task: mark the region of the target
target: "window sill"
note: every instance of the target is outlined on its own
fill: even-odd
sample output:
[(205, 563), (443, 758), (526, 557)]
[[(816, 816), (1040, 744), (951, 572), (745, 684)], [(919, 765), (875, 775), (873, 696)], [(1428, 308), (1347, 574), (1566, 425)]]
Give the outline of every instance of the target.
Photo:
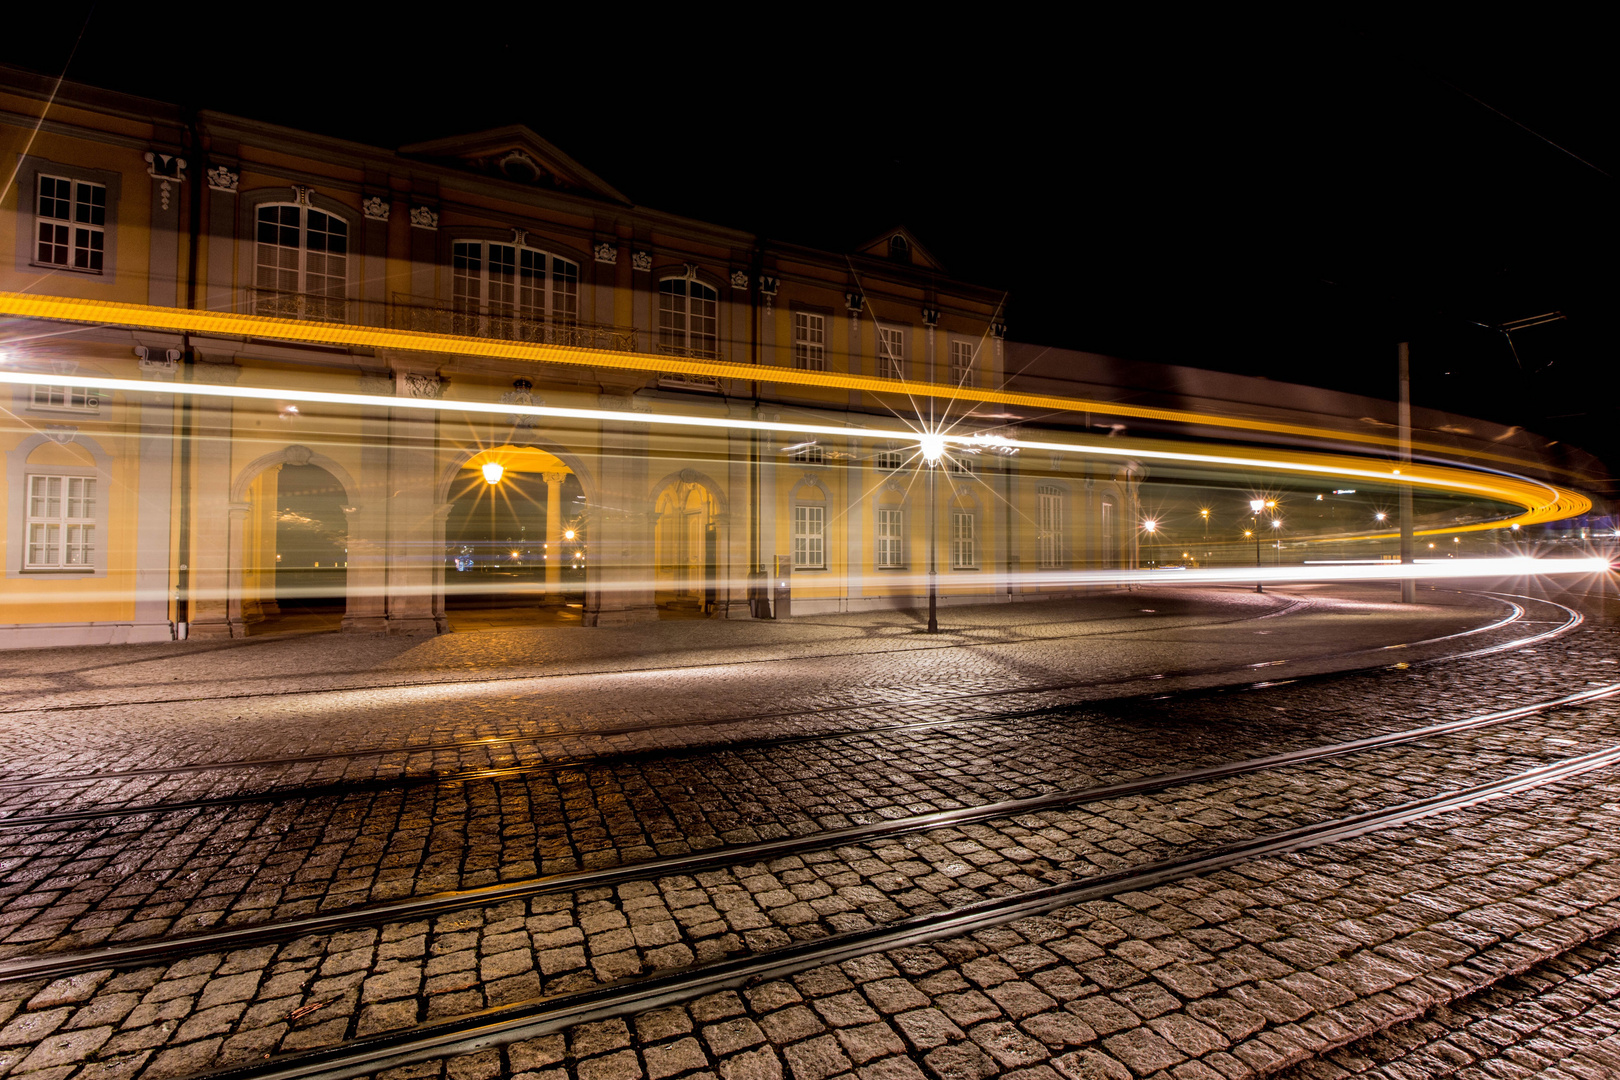
[(45, 264), (31, 261), (28, 265), (32, 268), (55, 272), (62, 272), (91, 277), (106, 277), (105, 270), (93, 270), (53, 264)]
[(25, 567), (18, 571), (22, 574), (52, 576), (74, 576), (87, 577), (94, 576), (97, 572), (97, 567)]

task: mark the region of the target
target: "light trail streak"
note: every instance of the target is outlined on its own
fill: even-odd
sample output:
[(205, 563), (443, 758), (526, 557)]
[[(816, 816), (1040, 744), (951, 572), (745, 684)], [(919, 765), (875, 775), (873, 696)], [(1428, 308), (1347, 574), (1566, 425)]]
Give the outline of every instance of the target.
[[(1031, 393), (926, 382), (900, 382), (887, 378), (671, 356), (538, 344), (348, 324), (55, 296), (0, 292), (0, 315), (236, 338), (256, 338), (338, 346), (422, 352), (544, 363), (862, 391), (881, 396), (902, 395), (1133, 418), (1395, 448), (1400, 444), (1396, 437), (1280, 422)], [(1413, 450), (1450, 457), (1460, 454), (1523, 468), (1531, 463), (1522, 458), (1413, 441)]]
[[(1091, 570), (988, 573), (971, 582), (957, 582), (940, 575), (939, 596), (988, 603), (1016, 588), (1046, 591), (1076, 589), (1088, 586), (1252, 586), (1258, 581), (1268, 585), (1515, 578), (1519, 579), (1609, 575), (1615, 566), (1605, 557), (1535, 558), (1524, 556), (1445, 560), (1409, 565), (1394, 563), (1349, 563), (1247, 567)], [(110, 585), (106, 589), (75, 594), (72, 603), (138, 599), (164, 600), (168, 595), (167, 589), (125, 589)], [(898, 597), (919, 597), (926, 592), (929, 575), (924, 572), (894, 573), (886, 571), (877, 583)], [(605, 595), (644, 593), (659, 586), (659, 578), (653, 575), (638, 578), (620, 577), (589, 583), (589, 590)], [(349, 583), (345, 594), (351, 599), (365, 596), (438, 595), (435, 586), (361, 585)], [(814, 585), (795, 595), (795, 602), (816, 601), (818, 593), (830, 595), (856, 581), (872, 586), (874, 579), (837, 575), (818, 575)], [(25, 583), (7, 593), (8, 601), (61, 603), (60, 595)], [(538, 583), (507, 586), (515, 604), (537, 602), (555, 594)], [(487, 584), (446, 581), (441, 590), (446, 596), (486, 594)], [(750, 584), (746, 577), (717, 578), (715, 587), (740, 593)], [(226, 588), (191, 590), (194, 598), (226, 600), (235, 595)], [(313, 588), (278, 592), (282, 598), (329, 596), (327, 590)]]
[[(1322, 477), (1350, 478), (1396, 485), (1403, 484), (1475, 495), (1525, 507), (1526, 513), (1510, 519), (1427, 530), (1422, 535), (1480, 530), (1552, 521), (1586, 512), (1592, 502), (1577, 492), (1521, 477), (1438, 466), (1407, 466), (1404, 471), (1391, 470), (1376, 460), (1335, 455), (1232, 449), (1219, 454), (1167, 449), (1159, 444), (1114, 439), (1072, 442), (1009, 439), (1002, 436), (940, 435), (944, 444), (979, 450), (1041, 450), (1056, 453), (1267, 470)], [(194, 396), (284, 403), (291, 402), (505, 416), (518, 414), (555, 419), (661, 424), (715, 430), (752, 430), (800, 435), (853, 436), (897, 439), (917, 444), (919, 436), (915, 430), (757, 420), (742, 418), (357, 394), (314, 390), (192, 383), (156, 383), (140, 380), (0, 370), (0, 385), (50, 385), (117, 391), (134, 394), (180, 393)]]

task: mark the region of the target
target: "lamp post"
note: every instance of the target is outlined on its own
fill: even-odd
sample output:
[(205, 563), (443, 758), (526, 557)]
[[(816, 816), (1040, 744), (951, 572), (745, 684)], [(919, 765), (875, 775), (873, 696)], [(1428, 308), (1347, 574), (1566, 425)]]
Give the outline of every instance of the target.
[[(1261, 543), (1259, 538), (1258, 521), (1258, 515), (1265, 507), (1265, 501), (1256, 499), (1250, 501), (1253, 527), (1251, 531), (1255, 539), (1256, 555), (1256, 567), (1258, 572), (1261, 566)], [(1256, 587), (1256, 593), (1263, 593), (1263, 582), (1257, 580)]]
[[(486, 484), (492, 488), (500, 482), (504, 473), (504, 466), (496, 461), (486, 461), (481, 467), (481, 472)], [(495, 566), (496, 559), (494, 555), (496, 538), (496, 513), (493, 489), (490, 494), (490, 535), (489, 539), (491, 556), (490, 566)]]
[(936, 612), (937, 602), (937, 553), (936, 549), (937, 519), (935, 504), (935, 473), (944, 454), (945, 445), (944, 438), (936, 433), (928, 432), (919, 439), (919, 449), (929, 470), (928, 476), (929, 554), (928, 587), (928, 617), (926, 633), (934, 634), (938, 632)]
[[(1155, 519), (1149, 518), (1143, 521), (1142, 526), (1143, 531), (1148, 534), (1150, 545), (1159, 525)], [(1153, 560), (1156, 564), (1156, 559)]]
[(1279, 530), (1273, 533), (1277, 538), (1275, 542), (1276, 546), (1276, 565), (1280, 566), (1280, 530), (1282, 525), (1281, 520), (1273, 517), (1271, 524), (1274, 530)]

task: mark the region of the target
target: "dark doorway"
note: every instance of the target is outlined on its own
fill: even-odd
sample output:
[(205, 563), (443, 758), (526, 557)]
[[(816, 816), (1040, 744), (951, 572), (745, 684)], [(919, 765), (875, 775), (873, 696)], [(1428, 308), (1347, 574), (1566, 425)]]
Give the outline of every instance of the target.
[(283, 620), (300, 615), (332, 615), (340, 617), (345, 610), (348, 554), (346, 492), (337, 479), (320, 465), (283, 465), (276, 480), (275, 597)]

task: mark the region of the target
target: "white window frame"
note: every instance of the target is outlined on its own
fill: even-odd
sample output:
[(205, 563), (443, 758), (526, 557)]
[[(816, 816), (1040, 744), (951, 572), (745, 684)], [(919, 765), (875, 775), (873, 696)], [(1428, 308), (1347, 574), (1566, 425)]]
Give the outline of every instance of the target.
[(904, 467), (905, 461), (905, 450), (890, 447), (878, 450), (874, 458), (874, 468), (884, 471), (895, 471)]
[(904, 525), (904, 509), (899, 507), (878, 507), (874, 513), (875, 535), (875, 565), (877, 569), (905, 569), (908, 564)]
[[(94, 572), (97, 568), (95, 559), (99, 521), (96, 510), (97, 500), (104, 496), (96, 488), (98, 478), (93, 475), (34, 472), (24, 474), (24, 520), (22, 568), (26, 571)], [(42, 549), (55, 551), (55, 559), (39, 559), (34, 556)], [(69, 557), (75, 550), (81, 556), (76, 560)]]
[(825, 463), (825, 455), (824, 448), (818, 444), (812, 444), (808, 446), (801, 447), (793, 452), (792, 459), (796, 463), (820, 465)]
[[(79, 273), (104, 275), (106, 269), (109, 193), (105, 184), (42, 171), (36, 175), (34, 190), (35, 227), (33, 235), (33, 264)], [(54, 191), (55, 184), (67, 184), (67, 198), (63, 198)], [(47, 181), (54, 187), (51, 195), (45, 195)], [(48, 229), (52, 232), (48, 240), (43, 234)], [(101, 194), (99, 203), (94, 199), (97, 192)]]
[(886, 327), (879, 325), (877, 329), (878, 363), (878, 371), (879, 377), (901, 380), (905, 379), (905, 335), (903, 327)]
[[(503, 318), (517, 317), (569, 325), (578, 322), (580, 264), (540, 248), (510, 242), (466, 238), (451, 241), (452, 303), (459, 314)], [(494, 270), (493, 248), (510, 255), (509, 271), (500, 274)], [(474, 259), (478, 266), (468, 274), (467, 264)]]
[(813, 503), (800, 503), (793, 506), (793, 548), (794, 570), (821, 570), (826, 569), (825, 506)]
[(952, 474), (972, 476), (977, 471), (972, 457), (960, 452), (949, 456), (949, 469)]
[(976, 512), (965, 509), (952, 509), (952, 568), (956, 570), (978, 570), (976, 524)]
[(1037, 520), (1038, 566), (1046, 570), (1062, 567), (1064, 531), (1063, 513), (1064, 493), (1062, 489), (1054, 486), (1037, 486)]
[[(343, 215), (330, 210), (295, 202), (265, 201), (252, 207), (253, 248), (252, 257), (252, 287), (255, 292), (254, 313), (341, 321), (347, 319), (350, 275), (354, 253), (354, 223)], [(320, 253), (310, 251), (311, 217), (314, 213), (342, 225), (342, 254), (335, 257), (329, 247)], [(280, 231), (294, 227), (280, 219), (285, 208), (297, 211), (297, 248), (281, 242)], [(266, 225), (278, 232), (274, 243), (261, 239)], [(277, 221), (267, 223), (261, 218), (266, 210), (277, 210)], [(282, 253), (297, 251), (292, 265), (282, 265)], [(266, 248), (278, 254), (274, 265), (263, 262)], [(341, 258), (340, 273), (331, 272), (333, 258)], [(293, 289), (284, 288), (286, 275), (291, 274)], [(327, 237), (340, 235), (331, 229), (322, 230)], [(273, 286), (264, 283), (267, 274), (275, 279)], [(311, 288), (312, 277), (319, 287)]]
[(793, 351), (794, 367), (800, 370), (827, 371), (825, 346), (826, 342), (826, 316), (817, 312), (793, 311), (793, 328), (794, 332)]
[[(658, 334), (659, 350), (666, 354), (707, 358), (718, 358), (718, 330), (719, 291), (690, 274), (685, 276), (667, 276), (660, 278), (658, 285)], [(680, 282), (682, 287), (679, 293), (668, 287)], [(693, 296), (695, 290), (702, 290), (705, 295)], [(700, 304), (708, 305), (706, 310), (695, 305)]]
[(970, 387), (974, 385), (973, 376), (973, 366), (975, 343), (965, 340), (952, 340), (950, 344), (950, 375), (953, 384), (963, 387)]
[(99, 413), (100, 403), (100, 394), (98, 390), (76, 387), (36, 384), (31, 389), (28, 408), (35, 410), (69, 413), (83, 415), (94, 415)]

